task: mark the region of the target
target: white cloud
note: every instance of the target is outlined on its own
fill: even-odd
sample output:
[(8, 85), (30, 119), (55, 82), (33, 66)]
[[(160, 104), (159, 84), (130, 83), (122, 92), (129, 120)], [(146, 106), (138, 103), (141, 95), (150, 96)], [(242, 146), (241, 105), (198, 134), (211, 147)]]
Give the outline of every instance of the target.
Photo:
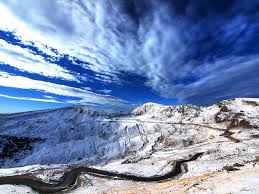
[(90, 91), (93, 90), (89, 87), (83, 87), (84, 90)]
[[(14, 31), (24, 42), (29, 41), (33, 41), (41, 43), (57, 49), (62, 53), (68, 54), (90, 64), (82, 66), (97, 73), (96, 79), (105, 82), (111, 82), (120, 83), (118, 75), (121, 71), (135, 73), (139, 75), (147, 77), (153, 88), (157, 90), (162, 86), (164, 82), (168, 82), (168, 74), (170, 74), (170, 79), (174, 79), (180, 75), (176, 69), (181, 69), (177, 63), (180, 56), (182, 56), (186, 49), (177, 31), (181, 25), (176, 21), (168, 22), (170, 15), (164, 14), (170, 11), (165, 4), (154, 1), (150, 2), (151, 6), (151, 11), (146, 14), (143, 18), (139, 18), (139, 26), (137, 26), (127, 14), (123, 11), (119, 1), (110, 1), (80, 0), (76, 1), (64, 0), (46, 0), (35, 3), (35, 0), (25, 0), (21, 1), (11, 0), (4, 0), (0, 4), (0, 17), (8, 18), (4, 21), (0, 21), (0, 28)], [(175, 68), (171, 68), (172, 63), (174, 63)]]
[(53, 99), (55, 99), (55, 97), (47, 95), (43, 95), (44, 98)]
[[(187, 20), (188, 14), (195, 14), (194, 3), (186, 6), (186, 12), (178, 17), (170, 6), (160, 1), (146, 1), (151, 5), (140, 14), (136, 22), (123, 10), (122, 1), (113, 0), (109, 1), (83, 0), (46, 0), (42, 1), (28, 0), (1, 0), (0, 5), (0, 18), (6, 18), (0, 21), (0, 29), (13, 31), (21, 38), (23, 42), (32, 41), (55, 48), (60, 52), (90, 63), (90, 65), (81, 65), (85, 68), (93, 70), (96, 74), (96, 79), (105, 82), (120, 82), (118, 74), (122, 71), (133, 73), (147, 78), (147, 85), (167, 97), (188, 98), (200, 94), (206, 96), (206, 91), (213, 91), (224, 94), (225, 90), (217, 85), (218, 83), (225, 84), (214, 77), (214, 71), (207, 71), (207, 74), (203, 74), (201, 80), (210, 80), (210, 82), (197, 82), (192, 85), (174, 83), (179, 80), (183, 80), (193, 74), (201, 72), (196, 67), (206, 70), (209, 63), (209, 68), (225, 71), (232, 69), (228, 63), (220, 66), (219, 62), (223, 60), (236, 63), (237, 67), (241, 67), (243, 63), (236, 59), (231, 59), (233, 52), (241, 53), (246, 50), (249, 56), (249, 48), (243, 50), (245, 46), (249, 47), (248, 40), (252, 39), (258, 28), (255, 20), (251, 19), (249, 14), (241, 15), (252, 7), (255, 1), (237, 11), (238, 3), (233, 6), (229, 18), (219, 16), (214, 18), (209, 16), (195, 22)], [(225, 82), (231, 83), (230, 77), (224, 77)], [(258, 71), (255, 63), (249, 68)], [(244, 77), (245, 73), (240, 72), (239, 76)], [(138, 3), (142, 1), (134, 1), (138, 9)], [(215, 90), (216, 85), (221, 90)], [(207, 38), (211, 36), (212, 42)], [(255, 85), (250, 83), (247, 87)], [(236, 76), (239, 69), (236, 68)], [(250, 23), (255, 22), (254, 26)]]
[(41, 102), (59, 103), (63, 103), (64, 102), (56, 101), (58, 100), (48, 99), (33, 98), (27, 97), (22, 97), (12, 96), (1, 94), (0, 93), (0, 97), (11, 99), (20, 100), (36, 101)]
[[(191, 98), (191, 101), (198, 104), (207, 103), (213, 103), (219, 99), (226, 99), (236, 97), (253, 97), (259, 95), (258, 85), (259, 81), (258, 71), (259, 73), (259, 55), (254, 55), (249, 57), (248, 56), (238, 57), (230, 57), (219, 60), (213, 63), (207, 63), (202, 66), (194, 68), (192, 72), (200, 76), (199, 80), (192, 83), (186, 84), (180, 83), (173, 86), (169, 84), (164, 84), (164, 91), (165, 92), (161, 91), (162, 94), (167, 95), (169, 90), (172, 94), (176, 94), (176, 97), (182, 102), (188, 102), (189, 98)], [(228, 65), (227, 69), (225, 66)]]
[[(0, 22), (0, 28), (15, 31), (18, 36), (24, 41), (33, 41), (42, 43), (54, 48), (57, 48), (60, 52), (74, 56), (84, 61), (91, 63), (92, 65), (87, 67), (96, 72), (110, 73), (114, 77), (117, 72), (121, 70), (129, 71), (142, 70), (138, 73), (143, 73), (147, 66), (141, 57), (143, 47), (137, 43), (134, 37), (129, 34), (125, 35), (119, 32), (118, 26), (123, 25), (132, 28), (126, 15), (121, 15), (119, 8), (115, 2), (109, 1), (105, 3), (97, 1), (46, 0), (35, 3), (35, 0), (14, 1), (16, 0), (4, 0), (0, 4), (0, 17), (7, 19)], [(108, 81), (111, 79), (105, 79), (102, 81)], [(29, 5), (30, 10), (27, 9)]]
[(23, 89), (34, 90), (53, 94), (68, 97), (77, 98), (83, 102), (84, 103), (96, 104), (101, 105), (108, 105), (118, 107), (122, 107), (126, 108), (131, 106), (127, 101), (116, 98), (109, 96), (104, 95), (81, 89), (53, 83), (30, 79), (25, 77), (11, 75), (5, 72), (0, 72), (0, 86)]
[(104, 90), (99, 90), (97, 91), (105, 94), (109, 94), (113, 91), (108, 89), (102, 89)]
[(9, 65), (18, 69), (22, 71), (26, 71), (26, 72), (39, 74), (48, 77), (56, 78), (60, 78), (66, 80), (74, 81), (78, 81), (76, 77), (73, 75), (67, 70), (56, 64), (50, 63), (45, 61), (43, 57), (39, 55), (35, 55), (29, 52), (28, 50), (15, 45), (10, 44), (1, 39), (0, 40), (0, 62), (5, 63), (3, 64)]

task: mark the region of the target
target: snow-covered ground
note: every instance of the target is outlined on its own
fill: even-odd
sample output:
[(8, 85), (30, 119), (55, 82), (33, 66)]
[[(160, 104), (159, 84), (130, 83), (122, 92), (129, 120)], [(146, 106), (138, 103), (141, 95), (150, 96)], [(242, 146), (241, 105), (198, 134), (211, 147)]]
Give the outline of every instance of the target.
[[(210, 106), (202, 107), (191, 105), (168, 106), (152, 103), (147, 103), (137, 108), (130, 113), (94, 110), (85, 106), (79, 106), (57, 109), (4, 115), (0, 115), (0, 154), (0, 176), (8, 176), (31, 173), (47, 182), (56, 183), (71, 165), (82, 164), (109, 171), (147, 176), (162, 175), (171, 171), (174, 167), (176, 160), (187, 158), (196, 153), (203, 153), (203, 155), (195, 161), (188, 162), (184, 166), (185, 174), (180, 178), (191, 178), (213, 172), (225, 170), (229, 168), (239, 169), (243, 165), (257, 162), (259, 155), (259, 99), (253, 98), (226, 100)], [(114, 180), (107, 180), (93, 177), (91, 185), (83, 190), (91, 193), (96, 189), (101, 192), (108, 189), (112, 189), (111, 185), (115, 186), (121, 184), (132, 186), (137, 184), (141, 185), (144, 183), (133, 183), (128, 181)], [(253, 180), (254, 175), (248, 176)], [(1, 185), (0, 190), (5, 187)]]
[(0, 185), (0, 193), (7, 194), (35, 194), (38, 193), (34, 191), (30, 188), (25, 186), (9, 185)]

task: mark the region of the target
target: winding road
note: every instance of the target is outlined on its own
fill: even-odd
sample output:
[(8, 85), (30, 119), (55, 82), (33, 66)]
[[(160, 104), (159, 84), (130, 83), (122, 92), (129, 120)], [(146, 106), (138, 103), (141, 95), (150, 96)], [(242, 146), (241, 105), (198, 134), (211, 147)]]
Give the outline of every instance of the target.
[(63, 191), (71, 188), (76, 185), (77, 180), (79, 175), (83, 173), (87, 173), (92, 175), (101, 176), (109, 178), (120, 178), (125, 180), (138, 181), (146, 182), (159, 181), (177, 177), (181, 175), (183, 172), (181, 167), (183, 163), (193, 161), (199, 157), (204, 153), (197, 153), (188, 159), (179, 160), (175, 162), (175, 166), (173, 170), (165, 175), (148, 177), (133, 175), (107, 171), (83, 166), (78, 167), (74, 167), (71, 171), (68, 172), (63, 175), (60, 182), (56, 184), (52, 184), (46, 183), (41, 180), (29, 175), (20, 175), (4, 177), (0, 177), (0, 185), (8, 184), (17, 185), (23, 185), (27, 186), (40, 193), (54, 193)]

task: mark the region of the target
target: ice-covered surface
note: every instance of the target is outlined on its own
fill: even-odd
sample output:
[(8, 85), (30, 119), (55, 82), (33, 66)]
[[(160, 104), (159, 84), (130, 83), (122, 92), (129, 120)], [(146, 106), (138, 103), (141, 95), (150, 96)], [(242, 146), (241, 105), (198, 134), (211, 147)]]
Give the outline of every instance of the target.
[(9, 185), (0, 185), (0, 193), (7, 194), (35, 194), (38, 193), (34, 191), (30, 188), (25, 186)]
[(241, 168), (237, 171), (229, 171), (231, 172), (224, 171), (209, 173), (203, 175), (190, 178), (183, 178), (176, 180), (171, 180), (158, 183), (149, 183), (142, 185), (123, 184), (126, 186), (123, 189), (120, 185), (115, 182), (113, 186), (99, 187), (97, 192), (90, 192), (89, 187), (83, 187), (73, 192), (76, 193), (96, 193), (119, 194), (137, 194), (141, 193), (142, 194), (181, 193), (188, 193), (211, 194), (238, 194), (242, 193), (251, 194), (257, 194), (259, 191), (259, 183), (258, 185), (259, 177), (259, 166), (253, 166), (249, 165)]
[[(225, 169), (238, 169), (252, 161), (257, 162), (259, 155), (259, 99), (253, 98), (226, 100), (210, 106), (202, 107), (191, 105), (166, 106), (153, 103), (147, 103), (138, 107), (131, 113), (127, 113), (95, 110), (84, 106), (80, 106), (41, 111), (4, 115), (0, 115), (0, 136), (3, 140), (0, 144), (1, 155), (0, 160), (0, 176), (6, 176), (20, 174), (32, 173), (46, 181), (51, 183), (59, 180), (63, 173), (68, 170), (68, 165), (83, 164), (97, 168), (124, 173), (146, 176), (162, 175), (171, 171), (174, 167), (176, 160), (187, 158), (196, 153), (204, 153), (195, 161), (189, 162), (184, 165), (184, 173), (182, 178), (191, 178), (209, 173), (221, 171)], [(100, 191), (111, 189), (112, 185), (120, 184), (126, 186), (140, 185), (144, 183), (135, 183), (128, 181), (106, 179), (93, 177), (91, 186), (84, 191), (92, 193), (97, 187)], [(254, 175), (249, 175), (248, 179), (253, 179)], [(13, 170), (9, 167), (18, 167)]]

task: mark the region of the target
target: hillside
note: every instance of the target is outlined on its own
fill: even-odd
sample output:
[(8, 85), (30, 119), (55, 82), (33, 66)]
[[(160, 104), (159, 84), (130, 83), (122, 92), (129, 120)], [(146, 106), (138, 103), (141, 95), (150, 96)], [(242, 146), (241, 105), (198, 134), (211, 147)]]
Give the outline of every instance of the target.
[[(258, 180), (258, 173), (259, 147), (259, 99), (242, 98), (230, 100), (225, 100), (210, 106), (179, 105), (175, 106), (168, 106), (152, 103), (143, 104), (129, 113), (106, 111), (92, 109), (86, 106), (79, 106), (57, 109), (4, 115), (0, 116), (0, 166), (0, 176), (18, 176), (31, 174), (48, 183), (56, 184), (62, 175), (74, 168), (85, 166), (105, 171), (118, 173), (117, 178), (113, 179), (97, 176), (93, 173), (83, 173), (77, 182), (77, 189), (70, 192), (117, 192), (121, 193), (129, 191), (135, 193), (143, 192), (152, 187), (167, 193), (172, 188), (176, 191), (196, 183), (195, 180), (200, 180), (206, 176), (214, 177), (217, 183), (217, 177), (224, 176), (224, 172), (234, 173), (247, 171), (255, 173), (248, 178), (247, 187), (254, 189), (251, 181)], [(165, 183), (157, 183), (145, 181), (133, 181), (139, 177), (146, 178), (164, 176), (176, 169), (179, 163), (179, 169), (175, 176), (167, 177)], [(170, 178), (174, 181), (188, 180), (184, 186), (179, 183), (171, 185)], [(18, 189), (20, 187), (1, 185), (0, 189)], [(133, 179), (119, 178), (125, 175), (134, 175)]]

